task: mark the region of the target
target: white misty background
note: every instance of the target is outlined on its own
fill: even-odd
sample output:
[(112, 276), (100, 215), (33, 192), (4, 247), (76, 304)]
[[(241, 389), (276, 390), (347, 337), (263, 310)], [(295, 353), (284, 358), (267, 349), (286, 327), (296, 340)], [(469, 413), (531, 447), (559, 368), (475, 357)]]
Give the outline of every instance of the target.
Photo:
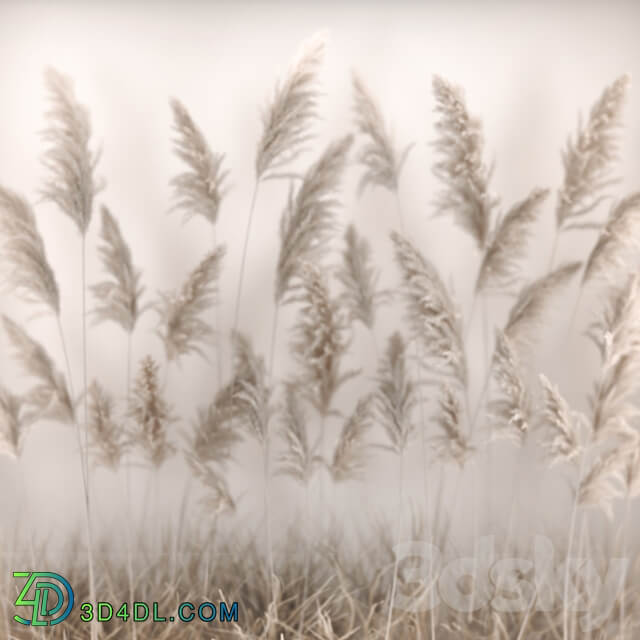
[[(0, 183), (35, 200), (46, 176), (40, 161), (46, 104), (43, 71), (49, 65), (73, 78), (78, 100), (89, 107), (95, 142), (103, 148), (97, 173), (108, 182), (96, 204), (106, 204), (118, 219), (149, 294), (176, 287), (212, 245), (211, 227), (198, 218), (183, 227), (180, 214), (167, 214), (171, 204), (170, 178), (183, 169), (171, 151), (172, 123), (168, 99), (176, 96), (189, 110), (215, 151), (224, 152), (233, 185), (221, 208), (216, 237), (227, 246), (220, 291), (223, 328), (231, 328), (243, 237), (253, 188), (255, 148), (261, 132), (260, 112), (302, 41), (323, 28), (330, 38), (322, 73), (321, 123), (311, 149), (295, 166), (305, 168), (330, 140), (354, 130), (351, 71), (356, 70), (378, 101), (399, 146), (414, 143), (398, 187), (408, 236), (438, 267), (464, 313), (468, 313), (479, 257), (468, 236), (447, 217), (431, 219), (437, 184), (430, 170), (435, 158), (429, 143), (435, 138), (431, 79), (434, 72), (464, 87), (469, 110), (483, 120), (488, 158), (496, 161), (492, 187), (505, 206), (525, 197), (534, 186), (552, 188), (525, 266), (532, 279), (544, 273), (551, 253), (555, 191), (562, 181), (561, 147), (605, 86), (626, 71), (632, 74), (632, 86), (624, 117), (617, 197), (640, 185), (640, 89), (639, 3), (632, 2), (343, 2), (302, 3), (222, 2), (3, 2), (0, 6)], [(40, 531), (60, 531), (81, 525), (81, 490), (73, 428), (43, 422), (28, 436), (19, 474), (14, 460), (0, 458), (0, 520), (10, 530), (28, 502)], [(270, 336), (279, 221), (287, 193), (286, 180), (262, 186), (252, 229), (239, 326), (250, 334), (258, 351), (266, 355)], [(71, 222), (50, 203), (39, 203), (35, 210), (62, 293), (62, 319), (67, 331), (76, 380), (81, 370), (79, 237)], [(581, 407), (597, 366), (596, 353), (575, 330), (567, 343), (562, 342), (576, 290), (571, 290), (550, 328), (531, 373), (545, 372), (577, 407)], [(398, 226), (395, 200), (380, 188), (355, 195), (361, 169), (352, 164), (343, 185), (343, 222), (353, 221), (371, 242), (384, 286), (396, 286), (399, 281), (387, 233)], [(336, 491), (337, 510), (349, 519), (381, 510), (395, 514), (397, 460), (380, 452), (368, 468), (365, 484)], [(98, 377), (114, 394), (124, 391), (125, 334), (115, 326), (99, 325), (89, 331), (89, 378)], [(170, 398), (178, 414), (189, 420), (210, 395), (215, 379), (214, 350), (210, 364), (191, 356), (169, 374)], [(243, 518), (254, 523), (262, 514), (261, 461), (256, 446), (240, 446), (230, 480)], [(567, 496), (557, 496), (558, 476), (531, 476), (520, 486), (539, 512), (540, 531), (558, 517), (566, 520)], [(162, 468), (157, 505), (176, 514), (188, 472), (178, 456)], [(120, 485), (102, 469), (93, 476), (99, 507), (94, 513), (98, 530), (113, 525), (109, 510), (121, 500)], [(273, 486), (274, 521), (289, 525), (302, 504), (301, 493), (286, 479), (277, 479)], [(499, 446), (493, 489), (496, 505), (507, 503), (515, 471), (516, 451), (507, 444)], [(145, 314), (134, 337), (134, 362), (149, 352), (162, 358), (161, 344), (153, 334), (155, 315)], [(566, 258), (583, 259), (595, 239), (595, 231), (562, 235), (556, 265)], [(474, 397), (478, 398), (483, 362), (481, 315), (477, 313), (469, 342)], [(63, 365), (54, 323), (45, 317), (29, 320), (28, 328)], [(0, 340), (0, 379), (15, 390), (24, 384), (3, 336)], [(99, 280), (100, 266), (95, 250), (100, 223), (96, 208), (88, 238), (88, 283)], [(354, 343), (352, 362), (374, 373), (369, 337), (362, 331)], [(402, 309), (387, 309), (378, 328), (379, 345), (400, 324)], [(350, 408), (365, 389), (366, 377), (342, 389), (338, 405)], [(2, 293), (0, 311), (23, 321), (33, 312)], [(276, 366), (279, 376), (290, 372), (286, 330), (280, 330)], [(419, 498), (421, 483), (417, 445), (407, 459)], [(503, 323), (508, 299), (491, 305), (489, 327)], [(576, 327), (584, 328), (593, 299), (585, 295)], [(144, 492), (145, 473), (133, 477), (138, 502)]]

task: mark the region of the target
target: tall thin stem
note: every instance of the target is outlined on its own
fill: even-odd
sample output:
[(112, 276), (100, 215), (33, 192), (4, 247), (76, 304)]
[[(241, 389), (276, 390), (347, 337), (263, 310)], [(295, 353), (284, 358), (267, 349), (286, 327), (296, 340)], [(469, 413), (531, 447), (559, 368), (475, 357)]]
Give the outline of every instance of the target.
[(567, 331), (565, 342), (569, 339), (572, 330), (576, 320), (582, 298), (584, 287), (580, 285), (579, 291), (574, 304), (571, 314)]
[(572, 507), (568, 537), (568, 542), (567, 553), (565, 563), (565, 569), (563, 595), (563, 640), (568, 640), (569, 624), (568, 607), (569, 571), (571, 555), (573, 548), (573, 541), (575, 534), (576, 522), (580, 490), (580, 486), (582, 479), (585, 455), (584, 451), (580, 455), (580, 463), (577, 483)]
[[(125, 488), (125, 528), (127, 540), (127, 570), (129, 586), (129, 593), (130, 601), (134, 603), (133, 578), (133, 565), (131, 519), (132, 518), (131, 507), (131, 487), (130, 468), (128, 462), (128, 454), (126, 452), (124, 462)], [(126, 370), (125, 404), (126, 406), (128, 415), (131, 374), (132, 346), (132, 332), (128, 330), (127, 335)], [(137, 636), (136, 625), (131, 625), (131, 636), (133, 640), (136, 640)]]
[[(270, 436), (269, 421), (267, 418), (265, 426), (263, 453), (264, 458), (263, 463), (263, 497), (266, 535), (267, 559), (269, 574), (269, 587), (272, 598), (273, 578), (275, 574), (274, 569), (273, 548), (271, 514), (270, 503), (271, 474), (270, 467)], [(274, 370), (275, 350), (276, 345), (280, 303), (276, 302), (274, 310), (272, 329), (269, 351), (269, 376), (268, 383), (272, 391), (274, 386), (273, 381)]]
[(303, 639), (306, 610), (306, 602), (308, 591), (309, 578), (311, 558), (311, 554), (310, 550), (312, 534), (310, 524), (311, 516), (309, 484), (308, 481), (305, 485), (305, 506), (304, 519), (306, 538), (303, 544), (304, 562), (303, 590), (301, 603), (300, 618), (298, 629), (298, 636)]
[[(397, 524), (395, 539), (395, 544), (398, 545), (400, 541), (402, 520), (404, 494), (403, 490), (404, 462), (404, 450), (400, 453), (399, 460), (399, 468), (398, 497), (399, 498)], [(393, 611), (397, 588), (399, 560), (399, 555), (395, 552), (394, 569), (387, 621), (385, 635), (385, 640), (389, 640), (391, 628)]]
[(518, 499), (521, 486), (521, 480), (523, 473), (522, 467), (524, 463), (524, 444), (521, 443), (518, 455), (516, 458), (516, 477), (512, 485), (512, 492), (510, 501), (509, 518), (507, 528), (507, 534), (505, 539), (504, 550), (505, 557), (509, 557), (509, 546), (513, 535), (514, 523), (518, 521)]
[(550, 259), (548, 268), (548, 272), (552, 271), (555, 261), (558, 246), (560, 231), (556, 225), (554, 232), (554, 237)]
[(236, 294), (236, 299), (234, 315), (233, 329), (236, 330), (238, 326), (240, 306), (242, 293), (248, 248), (248, 246), (257, 197), (259, 185), (260, 184), (258, 179), (255, 180), (254, 186), (249, 213), (249, 216), (244, 238), (242, 255), (239, 275), (238, 288)]
[[(271, 474), (270, 467), (270, 435), (267, 427), (265, 435), (263, 451), (263, 477), (264, 491), (263, 495), (265, 519), (267, 555), (267, 560), (269, 575), (270, 592), (272, 590), (272, 584), (274, 575), (273, 543), (272, 538), (270, 499), (270, 478)], [(271, 597), (274, 595), (271, 592)]]
[[(472, 461), (470, 465), (471, 485), (471, 500), (472, 518), (473, 546), (478, 538), (479, 533), (477, 496), (476, 467), (474, 461)], [(476, 591), (475, 584), (477, 584), (478, 575), (478, 563), (477, 554), (474, 552), (473, 567), (473, 572), (474, 586), (471, 593), (471, 606), (467, 616), (467, 621), (471, 624), (473, 617), (473, 613), (475, 609), (475, 603)]]
[(205, 551), (205, 568), (203, 582), (203, 595), (206, 596), (209, 588), (209, 579), (212, 553), (215, 551), (216, 541), (218, 531), (217, 514), (214, 517), (211, 536), (206, 536), (204, 551)]
[[(630, 513), (631, 497), (630, 493), (628, 490), (625, 499), (624, 515), (621, 527), (622, 529), (622, 549), (621, 558), (626, 559), (628, 540), (628, 534)], [(625, 612), (626, 608), (625, 595), (626, 581), (623, 581), (620, 598), (619, 613), (619, 618), (620, 640), (624, 640), (626, 635), (625, 622)]]
[[(85, 441), (84, 445), (85, 469), (85, 502), (87, 537), (89, 569), (89, 586), (91, 602), (95, 602), (95, 581), (93, 561), (93, 547), (90, 502), (89, 454), (88, 430), (88, 399), (87, 395), (88, 385), (87, 381), (88, 373), (88, 368), (86, 311), (86, 234), (83, 232), (81, 249), (82, 297), (82, 342), (83, 364), (83, 401)], [(96, 620), (92, 618), (91, 627), (91, 640), (98, 640), (98, 629)]]
[(394, 193), (399, 223), (400, 230), (403, 236), (405, 235), (405, 227), (403, 210), (397, 187), (394, 191)]
[[(216, 347), (216, 371), (217, 377), (215, 389), (219, 389), (223, 379), (222, 366), (222, 341), (220, 338), (220, 328), (221, 326), (219, 296), (216, 296), (214, 314), (214, 338), (217, 342)], [(213, 251), (217, 251), (217, 240), (216, 227), (214, 224), (213, 229)]]
[[(425, 519), (428, 521), (430, 517), (430, 497), (428, 477), (427, 453), (426, 424), (424, 406), (424, 401), (422, 391), (422, 349), (419, 345), (417, 348), (417, 360), (416, 365), (418, 389), (418, 400), (420, 411), (420, 426), (422, 467), (423, 473), (423, 483), (424, 499)], [(432, 640), (435, 640), (435, 624), (433, 590), (434, 589), (430, 588), (431, 599), (430, 620)], [(431, 576), (432, 567), (430, 563), (429, 571)]]

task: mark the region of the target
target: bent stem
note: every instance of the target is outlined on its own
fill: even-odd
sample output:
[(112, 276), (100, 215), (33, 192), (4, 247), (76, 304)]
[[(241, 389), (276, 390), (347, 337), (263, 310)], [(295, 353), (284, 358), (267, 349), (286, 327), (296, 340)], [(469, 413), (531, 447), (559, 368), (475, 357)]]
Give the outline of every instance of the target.
[[(400, 542), (402, 518), (403, 495), (404, 455), (404, 450), (401, 450), (399, 458), (399, 470), (398, 493), (399, 502), (398, 507), (398, 511), (397, 526), (395, 538), (395, 543), (397, 546)], [(385, 635), (385, 640), (389, 640), (395, 599), (397, 589), (399, 560), (399, 555), (394, 552), (395, 557), (392, 584), (387, 621)]]
[(251, 228), (255, 209), (259, 185), (259, 180), (256, 178), (253, 191), (246, 230), (245, 231), (239, 276), (238, 287), (236, 297), (234, 316), (233, 329), (236, 330), (238, 326), (240, 306), (246, 265), (246, 261)]

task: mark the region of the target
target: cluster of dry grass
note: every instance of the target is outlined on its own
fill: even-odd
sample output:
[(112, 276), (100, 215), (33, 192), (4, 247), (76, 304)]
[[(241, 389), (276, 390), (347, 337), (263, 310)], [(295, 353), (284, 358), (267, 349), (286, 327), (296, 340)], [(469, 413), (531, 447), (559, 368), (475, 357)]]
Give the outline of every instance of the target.
[[(271, 97), (263, 116), (232, 328), (217, 327), (218, 283), (230, 247), (218, 242), (215, 226), (224, 209), (230, 170), (181, 102), (172, 100), (174, 150), (184, 171), (171, 179), (175, 208), (187, 219), (200, 215), (213, 229), (213, 244), (176, 289), (151, 298), (116, 217), (102, 204), (100, 245), (91, 248), (85, 240), (104, 184), (98, 176), (99, 155), (93, 148), (89, 112), (77, 99), (70, 79), (50, 69), (45, 76), (52, 107), (46, 115), (44, 164), (49, 175), (40, 195), (56, 205), (78, 228), (82, 277), (83, 368), (72, 373), (61, 318), (60, 289), (30, 199), (0, 185), (2, 260), (12, 292), (49, 313), (55, 321), (65, 362), (57, 363), (29, 329), (5, 314), (2, 321), (18, 367), (34, 384), (25, 394), (0, 386), (0, 451), (19, 460), (25, 437), (37, 437), (36, 424), (49, 419), (70, 425), (76, 432), (84, 499), (85, 529), (73, 543), (69, 566), (58, 568), (73, 583), (78, 600), (157, 600), (169, 611), (183, 600), (238, 600), (241, 618), (236, 625), (82, 624), (70, 619), (48, 635), (63, 638), (223, 638), (504, 638), (634, 638), (638, 622), (632, 596), (640, 581), (633, 570), (606, 621), (595, 631), (582, 632), (569, 601), (575, 587), (568, 563), (558, 603), (545, 611), (498, 612), (487, 605), (464, 615), (444, 606), (424, 611), (395, 606), (409, 594), (417, 603), (434, 596), (437, 585), (414, 582), (394, 551), (405, 511), (405, 455), (410, 447), (420, 448), (424, 477), (424, 499), (410, 537), (447, 543), (453, 511), (444, 502), (443, 467), (479, 473), (496, 438), (510, 438), (518, 451), (532, 441), (544, 454), (549, 475), (561, 465), (572, 495), (566, 531), (555, 542), (565, 557), (588, 554), (606, 572), (608, 557), (628, 554), (633, 499), (640, 493), (640, 440), (637, 425), (640, 358), (637, 258), (640, 239), (640, 193), (614, 198), (618, 135), (629, 78), (624, 75), (604, 90), (564, 150), (564, 175), (557, 192), (555, 237), (548, 270), (531, 278), (523, 266), (536, 222), (550, 204), (551, 189), (536, 188), (506, 208), (492, 190), (481, 121), (470, 112), (462, 89), (437, 76), (432, 80), (436, 111), (433, 171), (442, 185), (434, 203), (436, 214), (449, 217), (472, 238), (480, 259), (469, 313), (464, 318), (445, 278), (406, 229), (397, 185), (413, 145), (397, 147), (379, 106), (360, 77), (354, 76), (354, 133), (331, 142), (309, 163), (320, 92), (318, 77), (325, 49), (325, 40), (318, 35), (305, 44)], [(183, 455), (205, 495), (204, 511), (212, 517), (205, 533), (188, 523), (163, 535), (161, 553), (146, 555), (127, 523), (126, 552), (112, 557), (108, 541), (95, 539), (91, 477), (97, 467), (106, 467), (125, 477), (126, 503), (130, 505), (129, 466), (139, 462), (156, 471), (175, 455)], [(303, 488), (307, 516), (328, 511), (329, 494), (360, 478), (377, 446), (397, 460), (398, 512), (358, 541), (359, 554), (341, 538), (339, 525), (322, 516), (318, 531), (292, 531), (275, 545), (271, 528), (272, 478), (282, 473)], [(558, 300), (576, 290), (576, 311), (585, 289), (597, 289), (600, 307), (588, 334), (601, 359), (586, 413), (571, 407), (551, 378), (532, 371), (532, 354), (541, 341), (541, 326), (560, 319)], [(289, 184), (280, 220), (280, 249), (276, 265), (271, 343), (263, 354), (241, 329), (242, 288), (260, 187), (268, 179)], [(368, 240), (355, 224), (343, 224), (340, 188), (346, 169), (357, 164), (361, 189), (387, 190), (397, 202), (397, 228), (388, 239), (396, 261), (396, 291), (382, 290)], [(251, 534), (223, 535), (222, 518), (233, 518), (237, 498), (227, 470), (235, 448), (244, 439), (254, 440), (262, 453), (266, 544)], [(87, 375), (87, 316), (117, 325), (126, 333), (128, 348), (122, 363), (128, 393), (121, 398)], [(218, 385), (191, 416), (176, 416), (166, 394), (167, 370), (188, 355), (216, 353)], [(479, 305), (505, 292), (515, 298), (502, 327), (485, 340), (489, 355), (479, 400), (472, 402), (468, 348), (469, 330)], [(133, 363), (131, 346), (141, 314), (155, 313), (164, 362), (147, 355)], [(556, 247), (567, 232), (587, 228), (598, 233), (591, 252), (583, 260), (556, 265)], [(356, 331), (369, 336), (378, 361), (375, 373), (350, 369), (347, 358)], [(381, 305), (392, 303), (405, 311), (405, 322), (378, 347), (377, 315)], [(358, 378), (368, 389), (345, 414), (336, 403), (336, 394)], [(274, 355), (279, 334), (286, 334), (294, 369), (275, 376)], [(87, 285), (86, 253), (97, 250), (103, 268), (102, 281)], [(593, 538), (586, 512), (590, 507), (602, 511), (608, 534)], [(31, 631), (14, 627), (7, 606), (2, 610), (6, 638), (31, 637)], [(503, 553), (526, 547), (505, 530)], [(326, 426), (329, 420), (341, 423), (338, 441), (328, 441)], [(10, 603), (15, 586), (3, 581), (3, 600)], [(471, 505), (476, 533), (482, 496)], [(33, 551), (35, 565), (46, 563), (47, 549)], [(283, 326), (282, 308), (292, 309), (293, 325)], [(593, 213), (608, 205), (608, 219), (601, 224)], [(232, 361), (223, 363), (225, 335), (231, 347)], [(381, 426), (382, 442), (375, 441), (372, 426)]]

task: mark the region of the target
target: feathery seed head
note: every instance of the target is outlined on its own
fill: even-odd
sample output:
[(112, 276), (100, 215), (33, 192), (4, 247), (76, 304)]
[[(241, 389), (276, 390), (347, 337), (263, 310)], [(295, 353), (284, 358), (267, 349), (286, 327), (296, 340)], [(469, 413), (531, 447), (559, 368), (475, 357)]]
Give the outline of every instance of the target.
[(509, 339), (504, 333), (497, 331), (493, 365), (491, 369), (492, 375), (498, 386), (501, 396), (490, 404), (490, 414), (497, 422), (494, 435), (498, 437), (505, 437), (513, 439), (517, 444), (522, 444), (530, 428), (532, 417), (531, 397), (522, 376), (521, 365), (516, 351)]
[(411, 333), (410, 338), (419, 342), (426, 356), (439, 370), (447, 373), (464, 388), (467, 381), (467, 368), (460, 320), (459, 315), (435, 267), (406, 239), (396, 232), (391, 232), (391, 238), (395, 246), (395, 257), (401, 271)]
[(32, 338), (16, 323), (4, 314), (2, 320), (16, 357), (26, 374), (38, 381), (37, 385), (25, 395), (25, 404), (33, 410), (29, 417), (30, 422), (39, 418), (48, 419), (69, 424), (74, 422), (74, 404), (69, 393), (65, 379), (43, 346)]
[(556, 212), (556, 221), (559, 228), (570, 228), (567, 224), (574, 220), (583, 218), (600, 204), (606, 195), (606, 189), (616, 181), (613, 175), (613, 164), (618, 158), (618, 142), (615, 130), (621, 126), (622, 111), (630, 84), (630, 76), (625, 74), (606, 87), (597, 101), (592, 106), (588, 120), (584, 126), (579, 122), (574, 140), (570, 137), (563, 153), (564, 175), (563, 185), (559, 191)]
[(627, 271), (629, 257), (637, 252), (640, 247), (640, 191), (626, 197), (612, 207), (609, 217), (604, 227), (601, 231), (597, 241), (587, 260), (582, 279), (582, 285), (586, 284), (597, 278), (602, 278), (615, 282), (620, 271)]
[(514, 346), (519, 349), (530, 347), (534, 340), (536, 330), (542, 322), (547, 311), (556, 297), (568, 283), (581, 266), (579, 262), (573, 262), (562, 265), (550, 273), (523, 287), (509, 314), (504, 333)]
[(317, 262), (325, 255), (329, 247), (329, 238), (336, 225), (336, 211), (340, 203), (336, 194), (349, 151), (353, 140), (352, 136), (347, 136), (329, 144), (319, 159), (308, 169), (295, 195), (290, 193), (287, 207), (281, 216), (280, 231), (280, 248), (276, 276), (275, 299), (277, 304), (282, 300), (296, 275), (301, 262)]
[(443, 433), (432, 438), (432, 445), (438, 457), (444, 462), (454, 462), (462, 469), (475, 451), (475, 447), (470, 443), (468, 438), (463, 433), (461, 427), (463, 412), (458, 392), (448, 385), (443, 384), (438, 397), (439, 410), (436, 421)]
[(112, 321), (119, 325), (128, 333), (132, 333), (141, 314), (146, 310), (147, 306), (141, 306), (140, 300), (144, 292), (144, 288), (140, 284), (141, 274), (133, 264), (130, 250), (122, 235), (118, 222), (104, 205), (101, 210), (102, 218), (101, 238), (102, 242), (98, 249), (104, 270), (110, 278), (89, 287), (96, 298), (97, 304), (93, 312), (96, 317), (96, 322)]
[(626, 465), (628, 458), (628, 450), (616, 447), (598, 458), (593, 464), (590, 469), (580, 481), (578, 489), (578, 505), (584, 507), (593, 507), (602, 509), (609, 520), (613, 519), (613, 501), (623, 496), (626, 488), (625, 478), (626, 474)]
[(389, 337), (386, 350), (378, 368), (376, 397), (378, 416), (390, 442), (390, 448), (399, 455), (405, 450), (409, 440), (415, 429), (415, 424), (412, 418), (412, 413), (417, 400), (415, 383), (411, 379), (408, 372), (407, 356), (405, 342), (402, 336), (396, 332)]
[(321, 415), (328, 415), (334, 394), (347, 379), (354, 376), (354, 372), (341, 373), (341, 361), (350, 343), (346, 335), (347, 319), (337, 301), (331, 299), (326, 276), (316, 264), (304, 263), (299, 266), (299, 285), (295, 289), (298, 293), (290, 296), (287, 302), (299, 302), (301, 305), (293, 331), (294, 338), (291, 344), (293, 354), (301, 369), (300, 376), (300, 389)]
[(572, 412), (566, 400), (544, 375), (540, 374), (539, 379), (543, 390), (544, 406), (544, 426), (545, 430), (544, 437), (544, 445), (549, 456), (551, 465), (561, 462), (575, 460), (583, 450), (580, 428), (583, 423), (583, 416)]
[(206, 408), (198, 407), (196, 419), (192, 424), (192, 431), (188, 440), (188, 459), (192, 458), (204, 464), (216, 464), (223, 468), (231, 459), (233, 447), (243, 439), (233, 420), (234, 416), (230, 402), (222, 401), (223, 396), (218, 396)]
[(257, 181), (278, 176), (278, 172), (301, 155), (311, 137), (310, 127), (317, 116), (317, 102), (319, 94), (317, 86), (317, 76), (324, 57), (326, 38), (321, 34), (317, 34), (305, 43), (282, 84), (276, 86), (272, 100), (262, 115), (263, 131), (258, 147), (255, 166)]
[(142, 454), (148, 463), (158, 469), (170, 455), (174, 453), (175, 447), (168, 439), (167, 428), (175, 420), (169, 405), (162, 396), (159, 386), (159, 366), (151, 356), (145, 356), (140, 363), (139, 371), (135, 380), (129, 401), (129, 408), (128, 415), (133, 420), (135, 427), (130, 434), (131, 441), (141, 449)]
[(113, 470), (117, 470), (125, 453), (127, 444), (125, 431), (114, 415), (114, 400), (95, 379), (88, 388), (88, 426), (91, 440), (90, 445), (94, 453), (97, 464)]
[(201, 318), (202, 314), (214, 305), (217, 292), (222, 259), (226, 253), (223, 245), (208, 253), (189, 275), (181, 287), (175, 292), (161, 293), (161, 301), (156, 307), (160, 317), (161, 329), (157, 332), (164, 344), (168, 360), (172, 361), (190, 353), (196, 353), (204, 356), (201, 346), (212, 332), (210, 325)]
[(4, 453), (16, 459), (21, 456), (24, 439), (28, 425), (23, 412), (24, 406), (24, 398), (13, 394), (7, 389), (0, 384), (0, 454)]
[(592, 429), (594, 437), (599, 441), (610, 435), (627, 439), (636, 435), (633, 423), (639, 413), (634, 399), (639, 391), (640, 371), (640, 278), (636, 275), (630, 276), (623, 287), (613, 288), (607, 305), (600, 319), (593, 323), (588, 334), (599, 349), (601, 357), (601, 372), (590, 400), (592, 411)]
[(71, 218), (82, 235), (86, 234), (92, 216), (94, 196), (103, 188), (103, 184), (97, 180), (94, 174), (99, 155), (90, 150), (91, 129), (88, 110), (76, 100), (72, 80), (53, 69), (47, 69), (45, 79), (51, 103), (51, 108), (46, 115), (50, 125), (43, 131), (43, 139), (51, 145), (43, 156), (43, 162), (50, 174), (42, 192), (44, 199), (54, 202), (64, 214)]
[(359, 399), (353, 411), (343, 424), (330, 467), (331, 475), (335, 483), (361, 479), (366, 465), (366, 457), (369, 447), (364, 439), (372, 424), (372, 409), (375, 398), (374, 394), (369, 394)]
[(271, 389), (268, 383), (264, 358), (255, 354), (250, 339), (236, 330), (232, 335), (234, 361), (233, 378), (226, 391), (218, 398), (227, 397), (226, 401), (234, 418), (239, 420), (243, 428), (263, 446), (266, 441), (269, 423), (273, 410), (271, 403)]
[(533, 224), (536, 220), (541, 209), (541, 205), (549, 194), (549, 189), (534, 189), (526, 198), (511, 207), (493, 233), (490, 238), (480, 267), (476, 284), (476, 291), (493, 290), (503, 292), (513, 287), (518, 281), (521, 261), (525, 255), (526, 245), (530, 238)]
[(217, 222), (220, 205), (227, 191), (228, 170), (222, 168), (224, 154), (212, 152), (202, 132), (194, 122), (186, 107), (173, 98), (170, 102), (174, 120), (174, 129), (176, 136), (173, 141), (175, 154), (187, 165), (188, 170), (175, 176), (170, 183), (174, 190), (174, 202), (173, 210), (183, 211), (185, 221), (194, 216), (200, 215), (213, 225)]
[(438, 136), (434, 143), (435, 148), (441, 159), (433, 166), (433, 173), (444, 183), (444, 188), (436, 199), (438, 214), (452, 213), (456, 222), (472, 236), (479, 248), (483, 249), (486, 245), (490, 228), (492, 211), (500, 201), (489, 190), (490, 171), (483, 162), (484, 144), (481, 122), (469, 114), (462, 89), (436, 75), (433, 79), (433, 90), (436, 103), (435, 111), (441, 116), (435, 126)]
[(371, 249), (367, 240), (356, 231), (354, 225), (350, 224), (347, 228), (344, 236), (345, 244), (342, 254), (342, 262), (335, 275), (344, 287), (344, 293), (339, 297), (341, 301), (349, 311), (352, 322), (358, 320), (368, 328), (372, 330), (375, 323), (375, 316), (378, 306), (389, 297), (387, 293), (377, 290), (379, 274), (371, 263)]
[(17, 193), (0, 186), (0, 230), (4, 235), (3, 252), (9, 266), (6, 280), (7, 284), (28, 302), (41, 303), (58, 316), (60, 310), (60, 298), (58, 284), (53, 271), (48, 261), (43, 240), (38, 228), (33, 210), (27, 201)]
[(315, 452), (315, 448), (310, 445), (307, 432), (307, 418), (299, 396), (299, 391), (296, 384), (288, 383), (285, 389), (285, 399), (284, 406), (281, 412), (282, 418), (282, 425), (280, 432), (285, 442), (285, 449), (279, 457), (279, 467), (278, 472), (283, 475), (287, 475), (303, 485), (308, 485), (321, 459)]
[(376, 102), (367, 89), (360, 77), (354, 73), (352, 79), (355, 102), (356, 126), (367, 142), (360, 151), (358, 155), (358, 161), (364, 166), (365, 170), (360, 180), (358, 190), (360, 194), (369, 186), (379, 186), (387, 189), (393, 193), (397, 193), (399, 176), (413, 144), (408, 146), (398, 154), (390, 134), (387, 130), (383, 117)]

